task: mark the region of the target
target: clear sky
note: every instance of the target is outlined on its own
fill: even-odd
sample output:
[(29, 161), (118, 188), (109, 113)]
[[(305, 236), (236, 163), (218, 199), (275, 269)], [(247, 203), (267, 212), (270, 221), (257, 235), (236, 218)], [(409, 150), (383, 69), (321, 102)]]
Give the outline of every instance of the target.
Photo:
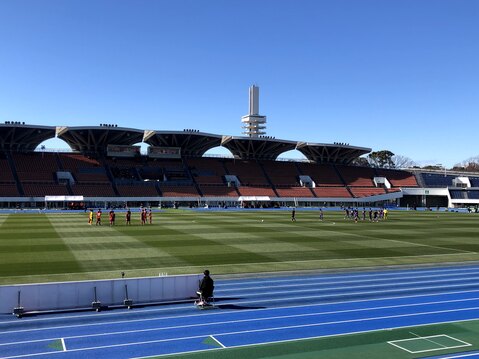
[(248, 86), (256, 83), (260, 88), (260, 113), (267, 116), (267, 134), (280, 139), (323, 143), (344, 142), (377, 150), (388, 149), (396, 154), (409, 157), (422, 165), (440, 163), (449, 166), (479, 154), (479, 1), (469, 0), (0, 0), (0, 121), (18, 121), (39, 125), (94, 126), (104, 123), (112, 123), (122, 127), (159, 130), (179, 130), (190, 128), (214, 134), (241, 135), (241, 117), (248, 111)]

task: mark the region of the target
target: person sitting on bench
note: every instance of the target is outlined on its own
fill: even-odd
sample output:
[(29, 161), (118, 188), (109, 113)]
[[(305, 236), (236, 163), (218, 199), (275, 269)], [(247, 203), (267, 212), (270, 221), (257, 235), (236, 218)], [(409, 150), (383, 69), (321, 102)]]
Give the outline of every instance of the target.
[(214, 283), (213, 279), (210, 277), (210, 273), (209, 270), (205, 270), (204, 273), (204, 277), (201, 281), (199, 287), (199, 291), (197, 292), (198, 296), (199, 294), (200, 300), (197, 304), (201, 306), (204, 305), (209, 305), (208, 300), (213, 297)]

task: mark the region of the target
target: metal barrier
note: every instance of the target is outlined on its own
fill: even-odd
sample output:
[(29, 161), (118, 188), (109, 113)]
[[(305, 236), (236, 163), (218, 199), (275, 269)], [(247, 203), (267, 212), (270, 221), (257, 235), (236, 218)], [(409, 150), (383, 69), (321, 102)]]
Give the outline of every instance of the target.
[(75, 309), (90, 308), (98, 309), (104, 306), (115, 306), (126, 305), (130, 307), (134, 304), (144, 304), (180, 300), (184, 300), (195, 297), (202, 275), (181, 275), (124, 279), (102, 280), (70, 282), (61, 282), (34, 284), (6, 285), (0, 286), (0, 313), (13, 313), (17, 315), (24, 312)]

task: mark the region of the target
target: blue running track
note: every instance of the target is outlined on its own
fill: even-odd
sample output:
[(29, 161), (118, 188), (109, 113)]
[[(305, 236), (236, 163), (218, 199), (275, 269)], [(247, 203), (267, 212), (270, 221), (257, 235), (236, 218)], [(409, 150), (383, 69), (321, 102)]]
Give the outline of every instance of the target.
[[(216, 281), (216, 309), (199, 311), (191, 302), (128, 309), (118, 309), (100, 312), (86, 311), (29, 316), (19, 319), (9, 315), (0, 315), (0, 358), (133, 358), (210, 350), (269, 343), (422, 325), (479, 319), (479, 265), (469, 265), (332, 274), (323, 274), (267, 277)], [(479, 353), (464, 353), (463, 356), (445, 356), (436, 358), (479, 358)]]

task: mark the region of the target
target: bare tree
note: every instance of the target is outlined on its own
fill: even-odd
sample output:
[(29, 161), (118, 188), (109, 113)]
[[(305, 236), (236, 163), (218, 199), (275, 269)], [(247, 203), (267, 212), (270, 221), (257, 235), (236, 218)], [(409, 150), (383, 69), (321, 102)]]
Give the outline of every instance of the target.
[(401, 169), (402, 168), (410, 168), (418, 165), (417, 164), (417, 163), (410, 158), (405, 156), (399, 155), (396, 155), (392, 156), (392, 161), (394, 164), (395, 168)]
[(466, 171), (471, 172), (479, 172), (479, 156), (475, 156), (468, 159), (459, 163), (454, 165), (454, 169)]

